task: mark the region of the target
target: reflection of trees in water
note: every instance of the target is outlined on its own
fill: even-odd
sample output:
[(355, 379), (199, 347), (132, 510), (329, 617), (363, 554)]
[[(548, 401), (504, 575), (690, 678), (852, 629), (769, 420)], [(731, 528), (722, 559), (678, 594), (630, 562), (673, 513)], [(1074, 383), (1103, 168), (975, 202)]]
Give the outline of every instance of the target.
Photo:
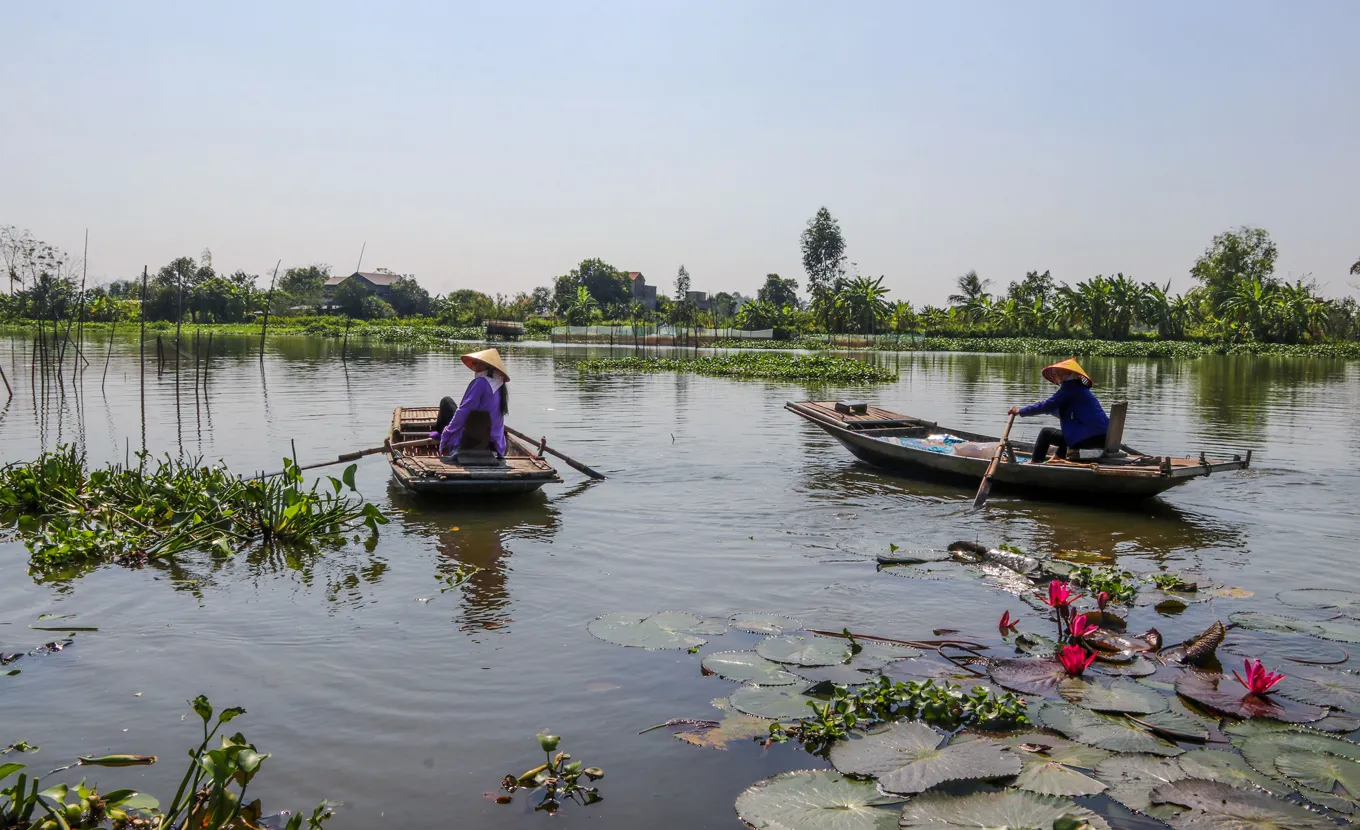
[(456, 620), (461, 630), (484, 631), (499, 629), (510, 623), (512, 598), (508, 587), (509, 559), (513, 542), (518, 539), (539, 541), (550, 539), (559, 527), (559, 514), (542, 493), (496, 499), (471, 499), (461, 496), (455, 503), (416, 497), (391, 484), (389, 493), (395, 505), (402, 508), (395, 518), (409, 532), (435, 537), (440, 558), (436, 578), (442, 578), (455, 572), (460, 564), (481, 568), (459, 587), (463, 598)]

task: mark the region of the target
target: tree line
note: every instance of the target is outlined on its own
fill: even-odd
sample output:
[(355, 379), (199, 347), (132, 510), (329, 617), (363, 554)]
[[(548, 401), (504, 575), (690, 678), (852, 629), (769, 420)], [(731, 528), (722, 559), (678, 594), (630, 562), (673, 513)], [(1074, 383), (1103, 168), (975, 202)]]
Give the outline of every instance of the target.
[[(5, 269), (9, 292), (0, 296), (0, 319), (57, 320), (78, 314), (93, 322), (138, 319), (215, 323), (246, 322), (265, 312), (282, 316), (338, 314), (360, 319), (427, 318), (454, 325), (478, 325), (488, 319), (539, 320), (575, 325), (656, 323), (755, 330), (774, 329), (778, 338), (816, 333), (896, 334), (966, 337), (1087, 337), (1112, 340), (1143, 338), (1237, 342), (1309, 343), (1360, 339), (1360, 306), (1354, 297), (1324, 299), (1310, 280), (1282, 280), (1273, 273), (1279, 250), (1264, 229), (1244, 227), (1218, 234), (1189, 270), (1196, 285), (1182, 294), (1172, 294), (1169, 282), (1139, 281), (1120, 273), (1059, 285), (1048, 271), (1031, 271), (996, 291), (973, 270), (955, 279), (956, 290), (942, 307), (891, 300), (883, 276), (864, 276), (849, 258), (839, 222), (823, 207), (809, 220), (799, 239), (808, 294), (803, 298), (798, 280), (768, 273), (753, 300), (722, 291), (700, 304), (690, 298), (691, 276), (683, 264), (676, 273), (673, 296), (658, 295), (655, 310), (636, 300), (629, 274), (598, 258), (587, 259), (546, 286), (508, 296), (465, 289), (434, 297), (411, 276), (396, 277), (384, 299), (373, 294), (359, 280), (345, 280), (328, 292), (329, 266), (318, 264), (289, 267), (266, 278), (241, 271), (219, 275), (207, 250), (198, 257), (178, 257), (143, 278), (118, 279), (106, 285), (85, 287), (79, 261), (14, 226), (0, 228), (0, 263)], [(1360, 275), (1360, 259), (1349, 272)]]

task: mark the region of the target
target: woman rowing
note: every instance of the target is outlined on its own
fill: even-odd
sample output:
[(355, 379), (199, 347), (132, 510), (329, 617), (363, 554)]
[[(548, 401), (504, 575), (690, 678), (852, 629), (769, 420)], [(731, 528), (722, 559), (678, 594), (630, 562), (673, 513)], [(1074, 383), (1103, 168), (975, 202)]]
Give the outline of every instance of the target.
[[(450, 396), (441, 399), (435, 431), (430, 433), (430, 438), (440, 438), (439, 453), (441, 457), (456, 459), (460, 450), (490, 450), (500, 457), (506, 454), (506, 441), (504, 431), (504, 417), (508, 412), (508, 376), (497, 349), (493, 348), (461, 356), (461, 361), (476, 374), (465, 391), (461, 403), (456, 403)], [(483, 423), (469, 428), (469, 419)]]
[(1012, 405), (1008, 414), (1026, 417), (1043, 414), (1057, 415), (1061, 429), (1046, 427), (1040, 430), (1029, 463), (1044, 463), (1051, 446), (1055, 451), (1054, 459), (1065, 459), (1069, 448), (1079, 450), (1104, 449), (1109, 422), (1107, 415), (1090, 389), (1091, 379), (1074, 358), (1046, 367), (1042, 370), (1043, 377), (1058, 386), (1057, 391), (1046, 400), (1022, 407)]

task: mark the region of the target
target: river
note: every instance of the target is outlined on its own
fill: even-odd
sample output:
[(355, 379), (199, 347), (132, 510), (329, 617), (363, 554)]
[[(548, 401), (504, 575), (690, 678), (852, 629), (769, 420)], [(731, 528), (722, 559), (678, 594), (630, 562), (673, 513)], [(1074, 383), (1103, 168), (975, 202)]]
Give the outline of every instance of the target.
[[(59, 653), (22, 659), (18, 676), (0, 677), (0, 745), (25, 738), (42, 749), (30, 762), (46, 771), (84, 753), (129, 752), (159, 754), (156, 767), (97, 771), (96, 780), (170, 794), (197, 729), (185, 701), (200, 693), (250, 712), (233, 723), (271, 757), (251, 790), (271, 810), (341, 800), (332, 828), (464, 825), (481, 828), (539, 826), (525, 797), (503, 806), (487, 798), (504, 776), (541, 762), (534, 733), (551, 729), (575, 757), (606, 769), (598, 806), (565, 808), (553, 822), (599, 828), (737, 828), (732, 802), (741, 789), (774, 772), (826, 765), (795, 747), (736, 742), (725, 751), (690, 746), (649, 727), (675, 717), (716, 718), (711, 702), (736, 688), (724, 679), (701, 676), (698, 654), (620, 648), (591, 637), (585, 622), (605, 612), (683, 610), (719, 617), (750, 610), (791, 615), (811, 626), (920, 638), (941, 627), (992, 638), (1001, 610), (1027, 611), (1015, 598), (978, 582), (900, 578), (877, 568), (873, 557), (889, 548), (940, 548), (958, 539), (1011, 543), (1042, 554), (1065, 549), (1143, 572), (1165, 565), (1254, 592), (1251, 600), (1217, 600), (1158, 622), (1169, 643), (1194, 633), (1210, 619), (1247, 606), (1278, 610), (1272, 594), (1292, 586), (1356, 587), (1360, 434), (1360, 363), (1216, 357), (1191, 361), (1084, 359), (1103, 401), (1130, 401), (1126, 443), (1159, 452), (1255, 455), (1251, 470), (1196, 481), (1133, 509), (1113, 511), (994, 497), (984, 512), (971, 512), (971, 492), (887, 476), (855, 463), (830, 437), (781, 408), (786, 400), (854, 397), (965, 429), (999, 433), (1007, 406), (1046, 395), (1041, 358), (1007, 355), (885, 353), (866, 356), (898, 370), (899, 381), (873, 388), (825, 388), (680, 375), (581, 377), (574, 363), (609, 349), (506, 347), (512, 379), (511, 423), (603, 471), (610, 480), (591, 484), (563, 465), (565, 483), (505, 505), (443, 506), (410, 498), (394, 488), (380, 456), (359, 463), (358, 490), (394, 516), (371, 551), (361, 542), (314, 556), (193, 557), (136, 570), (110, 565), (65, 581), (35, 582), (22, 543), (0, 542), (0, 651), (27, 651), (54, 634), (30, 630), (44, 614), (74, 615), (68, 624), (99, 626)], [(217, 338), (206, 390), (195, 394), (190, 361), (158, 377), (151, 354), (145, 389), (145, 445), (149, 451), (220, 459), (239, 472), (273, 469), (294, 449), (304, 463), (381, 443), (395, 405), (433, 405), (443, 394), (459, 395), (469, 376), (455, 354), (351, 343), (344, 362), (336, 340), (272, 339), (261, 363), (253, 339)], [(35, 408), (22, 339), (0, 339), (0, 353), (17, 393), (0, 411), (0, 463), (27, 459), (62, 442), (78, 442), (94, 464), (123, 458), (144, 443), (136, 344), (117, 343), (102, 394), (100, 353), (79, 397), (68, 391)], [(441, 593), (439, 578), (459, 562), (484, 568), (461, 588)], [(758, 638), (734, 631), (714, 638), (703, 652), (748, 648)], [(1027, 420), (1014, 435), (1031, 440), (1041, 423)]]

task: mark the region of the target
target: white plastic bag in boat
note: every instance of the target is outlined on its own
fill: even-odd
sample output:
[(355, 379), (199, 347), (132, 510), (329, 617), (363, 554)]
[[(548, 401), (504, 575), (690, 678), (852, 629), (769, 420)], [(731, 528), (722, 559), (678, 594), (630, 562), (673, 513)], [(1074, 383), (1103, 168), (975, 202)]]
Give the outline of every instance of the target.
[(976, 458), (985, 458), (990, 459), (996, 451), (998, 442), (961, 442), (952, 447), (954, 455)]

